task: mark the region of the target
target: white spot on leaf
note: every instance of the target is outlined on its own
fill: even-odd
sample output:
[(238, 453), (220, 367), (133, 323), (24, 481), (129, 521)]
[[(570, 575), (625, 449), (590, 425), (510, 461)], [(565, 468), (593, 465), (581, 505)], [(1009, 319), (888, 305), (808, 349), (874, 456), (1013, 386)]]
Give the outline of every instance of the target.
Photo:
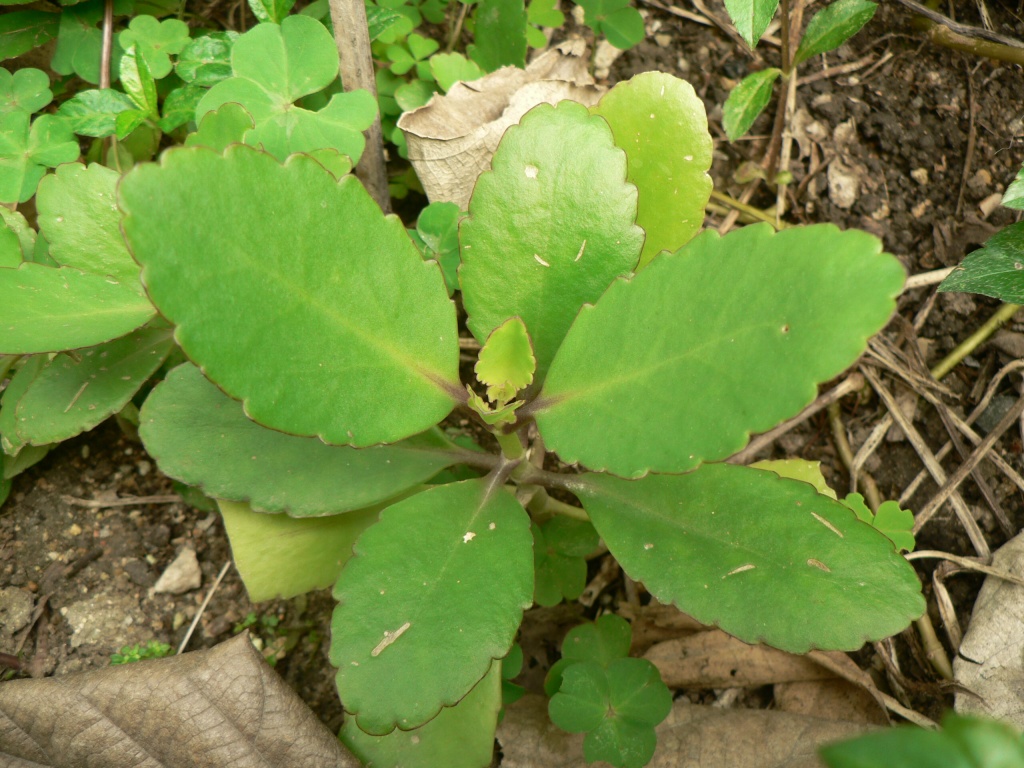
[(476, 537), (475, 533), (470, 531), (464, 534), (463, 539), (463, 543), (467, 543)]
[(829, 574), (832, 571), (825, 564), (818, 560), (811, 558), (806, 561), (808, 565), (819, 569)]
[(576, 256), (573, 262), (578, 262), (582, 257), (584, 253), (588, 240), (584, 239)]
[(541, 266), (546, 267), (550, 267), (550, 264), (539, 256), (539, 255), (535, 253), (534, 258)]
[(524, 169), (524, 173), (526, 178), (533, 179), (537, 178), (539, 170), (536, 166), (530, 165), (526, 165)]
[(412, 622), (406, 622), (393, 632), (385, 631), (384, 636), (380, 643), (371, 651), (371, 657), (376, 657), (410, 628)]
[(844, 538), (844, 534), (826, 519), (816, 513), (811, 512), (812, 516), (819, 522), (841, 538)]
[(736, 568), (726, 574), (722, 577), (723, 579), (730, 576), (747, 571), (755, 569), (757, 567), (753, 564), (746, 564)]

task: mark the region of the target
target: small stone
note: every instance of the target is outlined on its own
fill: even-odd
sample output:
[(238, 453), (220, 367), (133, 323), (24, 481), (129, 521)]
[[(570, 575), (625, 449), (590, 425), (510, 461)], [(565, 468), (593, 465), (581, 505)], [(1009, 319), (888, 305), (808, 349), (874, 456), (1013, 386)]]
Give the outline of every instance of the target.
[(850, 209), (856, 201), (859, 195), (859, 178), (855, 171), (837, 159), (832, 161), (828, 168), (827, 174), (829, 197), (836, 206), (845, 209)]
[(670, 46), (672, 42), (672, 35), (661, 33), (663, 34), (657, 34), (653, 37), (657, 45), (662, 48), (665, 48)]
[(34, 605), (34, 596), (26, 590), (13, 587), (0, 589), (0, 634), (12, 635), (27, 625), (31, 617)]
[(968, 188), (973, 192), (978, 193), (991, 188), (992, 182), (992, 177), (990, 172), (986, 169), (978, 169), (967, 182)]
[(598, 44), (594, 55), (593, 62), (595, 77), (601, 80), (606, 79), (609, 75), (610, 69), (613, 63), (622, 55), (623, 51), (614, 46), (606, 40), (602, 39)]
[(82, 533), (82, 529), (77, 523), (73, 523), (65, 532), (65, 536), (72, 538), (77, 536)]
[(144, 477), (149, 474), (152, 468), (152, 464), (148, 461), (144, 460), (140, 460), (136, 465), (137, 470), (139, 475)]
[(174, 614), (172, 620), (172, 630), (175, 631), (184, 625), (186, 619), (185, 614), (179, 611)]
[(930, 199), (926, 199), (911, 209), (911, 214), (917, 219), (921, 219), (932, 205), (932, 201)]
[(153, 588), (154, 593), (182, 594), (198, 588), (202, 581), (202, 576), (195, 550), (186, 547), (181, 552), (162, 574)]
[(66, 612), (62, 612), (72, 629), (71, 646), (75, 648), (85, 645), (101, 645), (112, 648), (116, 648), (144, 640), (141, 626), (145, 620), (139, 609), (137, 601), (127, 596), (107, 593), (100, 593), (88, 599), (67, 606)]
[(910, 173), (911, 178), (921, 186), (927, 185), (929, 181), (929, 174), (927, 168), (920, 167), (912, 170)]

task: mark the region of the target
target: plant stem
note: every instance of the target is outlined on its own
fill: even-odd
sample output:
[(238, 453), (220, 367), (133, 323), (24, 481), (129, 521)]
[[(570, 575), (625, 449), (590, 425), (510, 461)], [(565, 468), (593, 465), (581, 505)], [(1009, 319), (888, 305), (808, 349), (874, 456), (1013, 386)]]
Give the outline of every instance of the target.
[(791, 225), (784, 222), (778, 221), (774, 215), (767, 213), (756, 207), (742, 202), (726, 194), (713, 190), (711, 193), (711, 198), (719, 201), (727, 206), (736, 210), (755, 220), (765, 222), (770, 224), (777, 229), (783, 229)]
[(590, 522), (590, 518), (584, 509), (571, 505), (548, 496), (545, 501), (544, 511), (565, 516), (586, 522)]
[(510, 460), (517, 460), (525, 457), (525, 448), (519, 434), (516, 432), (505, 434), (496, 431), (495, 436), (502, 450), (503, 455)]
[(934, 43), (948, 48), (972, 54), (981, 57), (990, 58), (1017, 65), (1024, 66), (1024, 49), (985, 40), (978, 40), (959, 34), (945, 25), (938, 24), (930, 27), (927, 33), (929, 40)]
[[(342, 85), (346, 92), (361, 89), (367, 90), (377, 99), (374, 67), (371, 52), (368, 26), (364, 0), (329, 0), (330, 9), (336, 43), (339, 53)], [(383, 148), (382, 129), (379, 113), (366, 133), (367, 144), (355, 172), (384, 213), (391, 213), (390, 198)]]
[(962, 342), (931, 370), (931, 374), (936, 380), (940, 380), (945, 376), (968, 355), (972, 352), (993, 334), (999, 327), (1012, 318), (1022, 305), (1014, 304), (1004, 304), (993, 316), (974, 333)]

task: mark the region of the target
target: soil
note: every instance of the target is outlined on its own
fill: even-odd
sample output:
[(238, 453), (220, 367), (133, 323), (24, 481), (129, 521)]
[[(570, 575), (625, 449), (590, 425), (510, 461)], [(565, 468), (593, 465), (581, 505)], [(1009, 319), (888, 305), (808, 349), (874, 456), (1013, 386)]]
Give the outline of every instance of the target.
[[(1024, 162), (1024, 72), (1019, 68), (926, 44), (902, 7), (883, 3), (869, 26), (827, 60), (831, 68), (871, 58), (856, 71), (806, 82), (797, 92), (797, 109), (808, 137), (793, 149), (790, 221), (802, 223), (831, 222), (842, 228), (862, 228), (879, 236), (912, 274), (955, 264), (998, 229), (1016, 220), (1012, 211), (988, 207)], [(156, 639), (177, 648), (231, 553), (218, 513), (177, 502), (109, 507), (83, 506), (80, 500), (167, 495), (175, 491), (135, 439), (112, 422), (66, 443), (17, 479), (0, 517), (0, 652), (19, 654), (23, 668), (3, 675), (62, 675), (106, 664), (122, 646)], [(705, 102), (716, 139), (713, 172), (717, 190), (739, 198), (745, 186), (733, 179), (744, 163), (763, 159), (775, 104), (754, 124), (749, 138), (730, 145), (721, 128), (721, 107), (731, 87), (748, 72), (778, 63), (777, 49), (763, 43), (751, 57), (720, 31), (645, 6), (655, 35), (617, 59), (609, 83), (654, 68), (688, 78)], [(275, 628), (259, 621), (253, 629), (277, 659), (276, 668), (333, 730), (339, 728), (341, 713), (326, 652), (332, 602), (327, 591), (288, 601), (251, 605), (236, 571), (229, 569), (204, 610), (187, 648), (207, 648), (228, 638), (249, 614), (280, 619)], [(625, 599), (625, 583), (617, 576), (594, 604), (528, 612), (522, 636), (531, 664), (523, 679), (536, 690), (562, 636), (579, 618)], [(973, 296), (941, 294), (918, 333), (928, 364), (937, 362), (989, 317), (999, 302)], [(822, 461), (827, 478), (842, 494), (849, 484), (823, 413), (779, 440), (766, 456), (799, 456)], [(908, 442), (885, 440), (867, 466), (885, 498), (898, 498), (922, 467)], [(992, 373), (1012, 358), (990, 344), (971, 355), (944, 382), (960, 400), (957, 411), (970, 410)], [(950, 703), (913, 642), (897, 642), (903, 675), (910, 681), (914, 706), (931, 716)], [(181, 595), (153, 594), (155, 580), (185, 547), (197, 552), (202, 585)], [(973, 556), (974, 551), (955, 518), (943, 510), (920, 532), (919, 547)], [(855, 449), (885, 414), (884, 407), (866, 391), (843, 401), (843, 418)], [(985, 468), (997, 498), (1017, 532), (1024, 526), (1024, 505), (1018, 490)], [(961, 487), (994, 550), (1007, 539), (970, 480)], [(981, 578), (964, 574), (948, 581), (960, 622), (966, 625)], [(1024, 39), (1024, 18), (1012, 4), (988, 4), (998, 31)], [(947, 436), (933, 408), (920, 406), (914, 422), (934, 450)], [(905, 292), (898, 313), (912, 322), (935, 291), (929, 287)], [(857, 192), (845, 199), (822, 162), (837, 155)], [(1021, 471), (1021, 436), (1012, 429), (997, 447)], [(927, 480), (907, 505), (914, 510), (927, 502), (937, 487)], [(46, 607), (34, 625), (16, 617), (26, 602)], [(764, 208), (775, 205), (775, 193), (764, 184), (749, 203)], [(916, 561), (929, 598), (933, 565)], [(979, 25), (973, 3), (959, 21)], [(805, 78), (822, 70), (816, 59), (801, 69)], [(895, 321), (885, 335), (899, 342), (902, 327)], [(591, 577), (603, 567), (599, 558), (591, 563)], [(1003, 394), (1020, 396), (1009, 380)], [(721, 215), (711, 215), (708, 226), (719, 226)], [(707, 5), (724, 18), (720, 4)], [(1009, 328), (1024, 332), (1024, 321)]]

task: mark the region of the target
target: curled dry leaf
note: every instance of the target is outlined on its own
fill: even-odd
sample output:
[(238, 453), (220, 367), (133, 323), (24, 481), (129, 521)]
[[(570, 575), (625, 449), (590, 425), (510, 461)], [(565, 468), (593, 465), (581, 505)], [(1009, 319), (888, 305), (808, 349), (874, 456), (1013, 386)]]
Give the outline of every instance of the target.
[(584, 43), (578, 40), (569, 41), (537, 58), (524, 70), (513, 67), (504, 67), (478, 80), (456, 83), (445, 96), (437, 96), (425, 106), (403, 115), (397, 124), (405, 133), (409, 149), (409, 158), (431, 202), (454, 202), (466, 211), (476, 178), (490, 167), (490, 160), (505, 130), (518, 122), (525, 113), (540, 103), (556, 104), (566, 98), (591, 106), (597, 102), (604, 90), (596, 85), (588, 72)]
[(183, 768), (195, 766), (341, 768), (358, 768), (358, 764), (293, 691), (270, 669), (244, 633), (210, 650), (48, 679), (11, 681), (0, 685), (0, 765), (72, 768), (101, 764), (142, 768)]
[[(1024, 658), (1020, 652), (1024, 641), (1024, 587), (992, 576), (987, 576), (975, 604), (971, 620), (953, 667), (955, 681), (970, 692), (957, 692), (954, 709), (961, 714), (973, 714), (1001, 719), (1019, 729), (1024, 727), (1024, 701), (1020, 693), (1024, 686)], [(1019, 534), (993, 554), (993, 566), (1024, 579), (1024, 534)]]
[[(816, 756), (818, 746), (855, 735), (866, 730), (861, 724), (832, 721), (780, 712), (698, 706), (681, 701), (675, 703), (667, 719), (656, 728), (659, 746), (647, 768), (819, 768), (823, 765)], [(583, 734), (566, 734), (551, 723), (547, 715), (545, 699), (528, 695), (508, 708), (497, 735), (503, 752), (502, 768), (574, 768), (583, 765)]]

